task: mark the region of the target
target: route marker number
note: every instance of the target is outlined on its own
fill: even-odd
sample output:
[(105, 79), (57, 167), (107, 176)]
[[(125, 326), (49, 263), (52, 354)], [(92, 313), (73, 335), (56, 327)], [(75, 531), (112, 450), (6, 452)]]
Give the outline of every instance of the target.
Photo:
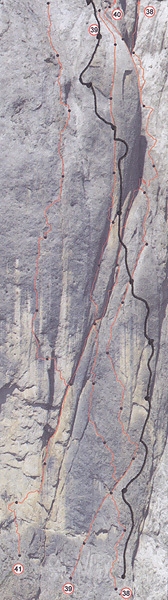
[(62, 588), (62, 591), (65, 593), (63, 594), (67, 594), (69, 595), (73, 593), (74, 591), (74, 587), (71, 583), (67, 582), (69, 583), (65, 583)]
[(152, 6), (147, 6), (146, 8), (145, 6), (144, 12), (145, 16), (149, 18), (150, 18), (154, 16), (155, 16), (156, 12), (156, 9)]
[(99, 30), (98, 25), (96, 24), (91, 24), (88, 29), (88, 33), (89, 31), (90, 35), (95, 36), (98, 34)]
[(112, 14), (112, 18), (116, 20), (120, 20), (122, 18), (123, 14), (122, 10), (119, 8), (115, 9), (113, 9)]
[(16, 563), (12, 568), (13, 573), (17, 575), (21, 575), (24, 571), (24, 566), (20, 563)]
[(123, 587), (120, 593), (121, 598), (128, 599), (132, 597), (132, 590), (130, 588), (126, 587), (124, 589)]

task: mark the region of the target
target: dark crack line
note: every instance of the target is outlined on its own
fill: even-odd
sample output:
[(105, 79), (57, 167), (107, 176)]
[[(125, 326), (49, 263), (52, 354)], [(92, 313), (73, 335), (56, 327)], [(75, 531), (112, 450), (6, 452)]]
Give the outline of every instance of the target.
[[(53, 487), (55, 488), (53, 498), (51, 502), (51, 504), (49, 510), (46, 512), (48, 513), (46, 519), (45, 518), (44, 532), (46, 538), (46, 527), (49, 520), (51, 516), (53, 507), (55, 502), (57, 492), (60, 482), (60, 474), (62, 467), (64, 459), (64, 457), (63, 455), (62, 461), (59, 467), (57, 477), (57, 481), (55, 486)], [(44, 562), (45, 564), (46, 557), (46, 553), (44, 553), (44, 556), (41, 562), (43, 566)], [(43, 504), (42, 505), (45, 509), (45, 507)], [(46, 543), (46, 539), (45, 538), (45, 543)]]
[[(96, 44), (95, 48), (89, 61), (86, 66), (81, 73), (79, 77), (79, 80), (82, 85), (92, 90), (94, 101), (95, 114), (99, 119), (111, 128), (114, 133), (114, 141), (123, 143), (125, 147), (125, 151), (123, 155), (119, 158), (118, 163), (118, 168), (120, 184), (120, 197), (119, 201), (122, 200), (122, 180), (121, 165), (121, 161), (124, 159), (128, 152), (128, 145), (126, 141), (121, 138), (117, 138), (117, 129), (115, 125), (111, 121), (107, 121), (105, 118), (100, 115), (97, 109), (97, 98), (95, 90), (92, 82), (87, 82), (83, 81), (83, 76), (89, 67), (95, 55), (100, 44), (102, 37), (100, 29), (100, 22), (97, 16), (97, 12), (93, 0), (86, 0), (88, 5), (91, 3), (93, 7), (95, 18), (98, 24), (98, 34), (97, 36), (98, 40)], [(81, 352), (76, 366), (74, 371), (71, 376), (69, 383), (69, 386), (73, 384), (76, 373), (81, 357), (83, 353), (88, 340), (88, 336), (84, 341), (84, 345)], [(103, 313), (100, 321), (104, 315), (104, 309)]]
[(146, 309), (146, 314), (144, 322), (144, 335), (148, 343), (151, 347), (151, 353), (149, 359), (148, 357), (147, 365), (149, 372), (149, 377), (147, 387), (146, 397), (145, 398), (148, 403), (148, 412), (144, 423), (139, 442), (142, 444), (145, 450), (145, 454), (142, 466), (136, 475), (132, 478), (131, 478), (126, 487), (122, 489), (122, 497), (124, 502), (129, 508), (131, 516), (132, 525), (124, 547), (123, 558), (124, 572), (123, 570), (122, 578), (124, 579), (126, 575), (126, 555), (127, 547), (135, 525), (133, 509), (130, 503), (125, 497), (125, 495), (133, 482), (139, 477), (143, 470), (145, 465), (148, 453), (148, 448), (146, 443), (144, 442), (143, 437), (146, 426), (149, 419), (151, 407), (150, 391), (152, 376), (152, 372), (150, 364), (154, 353), (154, 340), (150, 338), (147, 332), (147, 328), (150, 311), (149, 303), (142, 297), (135, 294), (134, 287), (134, 281), (132, 278), (128, 263), (128, 251), (127, 247), (123, 241), (121, 235), (121, 216), (122, 206), (123, 184), (121, 165), (122, 160), (127, 156), (129, 148), (127, 142), (123, 139), (117, 137), (117, 127), (100, 115), (97, 109), (97, 99), (94, 87), (91, 81), (87, 82), (83, 81), (83, 76), (86, 72), (91, 64), (99, 46), (101, 38), (100, 22), (97, 16), (96, 8), (93, 0), (86, 0), (88, 5), (91, 3), (93, 7), (95, 18), (98, 24), (98, 33), (96, 46), (88, 63), (79, 76), (79, 80), (82, 85), (91, 89), (94, 100), (94, 107), (96, 116), (104, 123), (110, 127), (114, 133), (114, 141), (123, 143), (125, 147), (125, 152), (118, 160), (118, 169), (120, 186), (118, 212), (117, 210), (118, 220), (118, 239), (124, 250), (125, 254), (125, 265), (131, 287), (131, 292), (133, 297), (144, 304)]
[(145, 454), (143, 462), (141, 467), (137, 474), (129, 481), (126, 487), (122, 489), (122, 497), (126, 505), (129, 507), (131, 516), (132, 523), (130, 531), (126, 541), (123, 554), (123, 558), (124, 570), (122, 576), (123, 579), (125, 579), (126, 573), (126, 555), (127, 547), (135, 525), (134, 516), (133, 510), (130, 503), (126, 500), (125, 496), (130, 486), (141, 474), (144, 468), (147, 458), (148, 452), (148, 448), (146, 443), (144, 442), (143, 437), (146, 426), (150, 416), (151, 405), (150, 392), (151, 382), (152, 376), (152, 372), (150, 364), (154, 353), (154, 340), (150, 338), (147, 332), (147, 326), (150, 313), (150, 308), (148, 302), (142, 297), (135, 294), (134, 289), (134, 280), (132, 279), (130, 270), (128, 264), (128, 250), (121, 237), (121, 218), (122, 196), (120, 199), (120, 207), (118, 212), (119, 216), (118, 223), (118, 237), (121, 244), (124, 249), (125, 253), (125, 264), (127, 272), (129, 277), (129, 281), (131, 286), (131, 292), (133, 297), (144, 304), (146, 309), (146, 314), (144, 322), (144, 336), (148, 342), (151, 347), (151, 353), (149, 357), (147, 362), (147, 366), (149, 371), (149, 375), (146, 394), (145, 398), (148, 403), (148, 412), (144, 423), (139, 442), (142, 444), (145, 449)]

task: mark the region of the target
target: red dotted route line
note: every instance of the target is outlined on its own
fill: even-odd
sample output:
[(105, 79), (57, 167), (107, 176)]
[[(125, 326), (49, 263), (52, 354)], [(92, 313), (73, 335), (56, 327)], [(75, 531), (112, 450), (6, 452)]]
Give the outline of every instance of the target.
[[(45, 208), (44, 215), (46, 226), (45, 233), (43, 236), (39, 236), (38, 241), (38, 249), (36, 263), (34, 282), (35, 301), (36, 309), (32, 319), (32, 333), (35, 339), (36, 345), (36, 358), (42, 360), (46, 361), (46, 357), (41, 356), (39, 353), (40, 343), (35, 331), (34, 325), (37, 317), (39, 302), (39, 297), (37, 285), (37, 282), (39, 270), (39, 264), (41, 253), (41, 245), (44, 240), (51, 231), (52, 227), (48, 219), (48, 211), (56, 204), (61, 202), (63, 186), (64, 172), (64, 159), (62, 153), (62, 141), (64, 132), (68, 126), (71, 110), (69, 104), (64, 102), (62, 92), (61, 79), (63, 67), (59, 54), (53, 44), (51, 34), (51, 29), (52, 25), (50, 11), (50, 3), (47, 3), (48, 24), (48, 31), (47, 31), (50, 44), (57, 58), (59, 67), (58, 81), (59, 91), (59, 100), (61, 105), (69, 111), (64, 125), (59, 134), (58, 152), (61, 162), (61, 174), (58, 197)], [(49, 444), (51, 443), (51, 439), (55, 436), (58, 430), (67, 395), (69, 390), (69, 386), (62, 375), (61, 371), (57, 367), (56, 357), (50, 359), (54, 361), (55, 370), (59, 373), (60, 378), (67, 388), (64, 397), (55, 432), (50, 438), (46, 450), (42, 470), (42, 474), (40, 487), (27, 493), (25, 497), (21, 501), (17, 501), (9, 503), (7, 509), (13, 514), (18, 542), (18, 556), (20, 556), (21, 548), (21, 538), (19, 530), (15, 505), (21, 505), (32, 495), (41, 493), (43, 487), (45, 475), (46, 459), (47, 461), (49, 450)]]
[[(118, 418), (120, 422), (122, 428), (122, 432), (129, 438), (130, 443), (135, 444), (136, 448), (134, 455), (128, 467), (127, 472), (132, 464), (132, 461), (135, 457), (137, 453), (139, 445), (131, 441), (130, 437), (126, 432), (123, 424), (120, 418), (121, 411), (123, 407), (124, 397), (124, 386), (121, 380), (119, 379), (115, 369), (113, 361), (110, 355), (109, 355), (109, 359), (116, 377), (116, 380), (120, 383), (122, 390), (122, 401), (120, 410)], [(146, 127), (146, 134), (154, 141), (151, 147), (148, 151), (148, 155), (152, 163), (152, 165), (155, 169), (155, 177), (151, 178), (148, 182), (142, 179), (142, 183), (147, 185), (149, 187), (150, 183), (158, 176), (157, 168), (153, 164), (153, 160), (151, 153), (157, 142), (156, 138), (150, 134), (148, 129), (149, 121), (151, 115), (154, 109), (151, 107), (147, 107), (150, 111), (147, 118)], [(145, 242), (146, 232), (146, 224), (150, 209), (150, 201), (148, 196), (146, 195), (147, 203), (147, 208), (145, 216), (144, 215), (143, 225), (142, 246), (138, 254), (134, 268), (132, 272), (131, 277), (133, 277), (135, 271), (140, 257), (146, 245), (149, 245)], [(120, 305), (111, 325), (110, 330), (110, 334), (107, 346), (105, 351), (109, 354), (109, 350), (112, 337), (112, 331), (115, 324), (129, 288), (129, 284), (127, 284), (126, 289), (122, 298)], [(144, 73), (144, 69), (140, 58), (137, 54), (136, 56), (138, 59), (140, 66), (142, 74), (142, 80), (143, 82), (141, 86), (140, 80), (140, 76), (137, 69), (136, 65), (132, 57), (138, 77), (138, 82), (140, 97), (141, 105), (142, 103), (142, 91), (145, 84), (146, 83)], [(105, 24), (107, 28), (113, 36), (114, 42), (116, 44), (116, 39), (113, 32), (107, 23), (108, 22), (118, 34), (122, 37), (116, 26), (108, 19), (107, 14), (109, 8), (107, 7), (104, 12), (104, 20), (100, 14), (101, 21)], [(111, 566), (110, 573), (114, 581), (114, 585), (116, 585), (116, 579), (113, 574), (113, 569), (118, 559), (118, 547), (124, 535), (123, 532), (118, 541), (116, 542), (115, 547), (116, 557)], [(147, 193), (140, 187), (136, 190), (135, 190), (132, 197), (131, 204), (127, 210), (127, 217), (124, 225), (122, 229), (122, 239), (127, 219), (133, 202), (135, 193), (138, 191), (142, 191), (142, 193)], [(138, 2), (138, 7), (136, 23), (134, 33), (135, 38), (135, 33), (138, 23), (140, 8), (140, 2)], [(118, 269), (116, 280), (113, 289), (117, 285), (119, 276), (120, 266)], [(122, 249), (120, 248), (117, 259), (117, 263), (118, 261), (119, 255)], [(120, 479), (116, 485), (122, 480)]]
[[(118, 417), (119, 422), (121, 426), (122, 432), (127, 438), (130, 443), (135, 446), (135, 449), (133, 457), (127, 469), (117, 481), (113, 489), (114, 492), (116, 485), (118, 485), (128, 472), (137, 453), (139, 445), (131, 440), (131, 438), (125, 430), (124, 425), (121, 419), (121, 411), (123, 407), (125, 387), (117, 375), (111, 355), (109, 356), (116, 378), (117, 382), (119, 382), (122, 388), (122, 399), (121, 401), (122, 405)], [(96, 425), (91, 417), (92, 400), (94, 391), (93, 384), (94, 386), (94, 381), (93, 381), (91, 393), (89, 399), (89, 404), (88, 419), (94, 428), (96, 436), (100, 437), (112, 456), (111, 463), (113, 467), (113, 473), (112, 478), (116, 481), (116, 470), (114, 454), (105, 441), (105, 438), (99, 433)], [(83, 543), (80, 548), (77, 560), (74, 568), (71, 574), (71, 579), (73, 578), (81, 556), (83, 548), (91, 534), (93, 525), (100, 510), (105, 501), (111, 494), (107, 494), (103, 499), (93, 518), (87, 535)], [(149, 199), (147, 199), (148, 206), (143, 223), (143, 234), (142, 241), (143, 245), (138, 255), (132, 274), (133, 275), (137, 265), (140, 256), (143, 251), (146, 244), (144, 241), (146, 234), (146, 222), (149, 212)], [(118, 559), (118, 547), (125, 534), (125, 531), (123, 531), (116, 543), (114, 548), (115, 550), (116, 556), (111, 566), (110, 573), (113, 578), (115, 588), (116, 586), (116, 579), (113, 574), (113, 568)], [(128, 284), (120, 305), (110, 329), (110, 336), (106, 350), (109, 355), (109, 349), (112, 337), (112, 329), (118, 317), (124, 299), (129, 288), (129, 284)], [(92, 369), (93, 379), (95, 379), (95, 374), (94, 369), (96, 365), (99, 345), (98, 338), (99, 335), (97, 330), (96, 335), (96, 353)], [(116, 71), (116, 46), (114, 45), (114, 72), (112, 79), (111, 95), (112, 95)], [(120, 513), (116, 501), (112, 498), (117, 512), (119, 525), (123, 527), (120, 520)], [(112, 96), (110, 99), (110, 110), (112, 121), (115, 124), (112, 108)], [(94, 304), (96, 311), (96, 316), (98, 312), (98, 307), (91, 294), (91, 300)], [(106, 311), (107, 305), (101, 318), (97, 319), (97, 323), (102, 321), (102, 319)], [(116, 281), (113, 287), (113, 291), (118, 282), (119, 269), (117, 275)], [(108, 237), (103, 247), (102, 255), (110, 234), (111, 227), (108, 236)], [(98, 274), (96, 274), (92, 290), (94, 289)], [(114, 191), (115, 186), (114, 184), (112, 196), (112, 205), (113, 207)], [(116, 160), (116, 142), (114, 143), (115, 151), (115, 162)], [(116, 45), (116, 39), (113, 32), (109, 31), (113, 34), (114, 41)], [(135, 192), (134, 191), (132, 202), (133, 202)], [(110, 295), (112, 290), (108, 290)], [(118, 255), (119, 256), (121, 250), (120, 248)], [(100, 15), (100, 19), (103, 20)], [(123, 231), (125, 226), (124, 224)]]
[[(88, 419), (94, 429), (96, 436), (100, 438), (111, 455), (111, 462), (113, 469), (112, 477), (116, 482), (113, 488), (113, 493), (117, 486), (125, 476), (130, 468), (138, 450), (138, 444), (132, 441), (125, 429), (121, 417), (121, 409), (123, 408), (125, 389), (124, 384), (118, 376), (115, 368), (113, 360), (109, 353), (110, 346), (114, 327), (129, 287), (128, 283), (116, 314), (110, 327), (110, 332), (106, 350), (109, 359), (117, 381), (120, 385), (122, 390), (120, 410), (118, 414), (118, 419), (123, 433), (131, 444), (135, 446), (134, 454), (129, 465), (121, 477), (117, 481), (116, 474), (115, 457), (111, 448), (106, 444), (104, 436), (99, 432), (95, 423), (91, 417), (92, 401), (94, 391), (95, 375), (95, 368), (97, 360), (99, 345), (99, 333), (96, 326), (95, 337), (96, 352), (92, 368), (91, 374), (93, 378), (91, 393), (89, 399)], [(51, 34), (51, 28), (52, 26), (49, 3), (47, 9), (49, 22), (48, 33), (49, 40), (52, 48), (58, 59), (59, 69), (58, 83), (60, 91), (60, 103), (66, 108), (68, 108), (68, 115), (64, 126), (59, 135), (59, 140), (58, 151), (61, 162), (61, 174), (59, 194), (57, 199), (50, 203), (44, 211), (44, 216), (47, 228), (44, 236), (38, 238), (38, 249), (34, 282), (34, 287), (36, 302), (36, 310), (32, 319), (32, 332), (36, 342), (36, 358), (43, 360), (47, 359), (39, 355), (39, 351), (40, 343), (35, 333), (34, 324), (37, 316), (38, 308), (38, 297), (37, 280), (39, 269), (39, 263), (41, 252), (41, 244), (44, 238), (51, 231), (52, 227), (48, 219), (48, 212), (53, 206), (61, 201), (63, 185), (64, 171), (64, 161), (61, 149), (63, 135), (68, 125), (70, 117), (70, 109), (69, 105), (63, 102), (61, 82), (61, 78), (63, 67), (58, 54), (53, 44)], [(40, 487), (36, 490), (31, 491), (27, 493), (23, 500), (14, 502), (8, 504), (8, 510), (13, 513), (18, 541), (18, 555), (20, 555), (20, 550), (21, 542), (17, 519), (16, 508), (12, 508), (15, 504), (22, 505), (30, 495), (41, 492), (44, 482), (46, 461), (48, 457), (49, 449), (49, 444), (58, 431), (62, 414), (69, 390), (70, 384), (67, 384), (61, 372), (57, 367), (56, 358), (51, 358), (54, 360), (55, 370), (58, 371), (60, 378), (64, 383), (66, 389), (55, 432), (51, 437), (47, 446), (42, 471), (42, 475)], [(106, 499), (111, 496), (112, 492), (105, 495), (98, 508), (92, 520), (87, 534), (79, 551), (78, 557), (71, 575), (70, 580), (74, 575), (84, 546), (90, 537), (94, 523)], [(146, 223), (149, 212), (150, 205), (148, 196), (146, 194), (147, 204), (147, 210), (143, 222), (143, 227), (142, 246), (138, 254), (132, 274), (133, 275), (137, 266), (140, 257), (145, 247)], [(114, 567), (118, 559), (118, 547), (125, 534), (125, 530), (123, 530), (114, 547), (115, 553), (115, 558), (112, 563), (110, 570), (110, 574), (113, 579), (115, 589), (116, 587), (116, 579), (113, 573)], [(114, 44), (114, 69), (110, 97), (110, 111), (112, 122), (115, 124), (112, 107), (112, 95), (114, 86), (116, 70), (116, 47)], [(116, 39), (114, 34), (107, 23), (114, 28), (121, 37), (120, 33), (107, 17), (108, 7), (104, 12), (104, 20), (101, 15), (101, 20), (112, 35), (116, 45)], [(93, 293), (99, 273), (98, 267), (93, 283), (90, 294), (90, 299), (94, 306), (95, 310), (95, 319), (98, 314), (98, 306), (93, 297)], [(147, 107), (150, 111), (147, 120), (146, 130), (147, 134), (151, 137), (154, 143), (148, 152), (149, 156), (152, 162), (151, 152), (157, 141), (148, 131), (148, 125), (150, 117), (153, 111), (152, 107)], [(80, 358), (73, 375), (74, 378), (81, 361), (87, 342), (92, 330), (95, 325), (93, 324), (91, 327), (85, 342)], [(114, 289), (118, 282), (120, 268), (119, 266), (115, 283), (112, 289), (109, 293), (106, 307), (101, 318), (96, 320), (101, 323), (106, 311), (110, 295)], [(120, 518), (120, 513), (116, 501), (113, 496), (112, 500), (117, 513), (117, 519), (119, 526), (123, 528)], [(143, 84), (140, 86), (140, 77), (138, 73), (139, 89), (142, 102), (142, 91), (145, 83), (144, 70), (138, 57), (143, 74)], [(112, 193), (112, 202), (109, 214), (113, 208), (114, 202), (114, 194), (117, 178), (115, 169)], [(112, 223), (110, 226), (107, 239), (103, 246), (99, 262), (101, 262), (112, 228)], [(116, 165), (116, 142), (114, 142), (114, 155), (113, 164)], [(123, 235), (131, 206), (128, 208), (126, 220), (122, 230)], [(117, 257), (117, 261), (120, 255), (121, 248), (120, 247)], [(132, 197), (131, 204), (133, 203), (135, 192)], [(147, 185), (150, 185), (152, 179), (150, 179)], [(138, 188), (144, 193), (143, 188)], [(143, 179), (142, 183), (147, 184)], [(138, 74), (137, 67), (135, 67)]]

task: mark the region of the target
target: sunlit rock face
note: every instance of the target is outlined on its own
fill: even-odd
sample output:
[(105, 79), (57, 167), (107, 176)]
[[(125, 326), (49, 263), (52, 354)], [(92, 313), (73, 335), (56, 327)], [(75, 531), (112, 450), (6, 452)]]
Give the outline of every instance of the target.
[[(75, 600), (116, 599), (123, 588), (131, 589), (135, 600), (153, 599), (153, 584), (160, 600), (166, 597), (165, 579), (166, 543), (164, 525), (166, 507), (161, 494), (165, 476), (166, 380), (166, 141), (166, 2), (154, 1), (155, 14), (148, 18), (143, 11), (148, 3), (122, 0), (117, 3), (79, 1), (42, 3), (6, 0), (0, 2), (1, 22), (1, 124), (2, 128), (1, 159), (2, 200), (1, 205), (1, 383), (0, 395), (1, 415), (1, 466), (0, 487), (1, 531), (0, 542), (1, 564), (1, 597), (5, 600), (60, 600), (63, 596), (62, 586), (69, 581)], [(98, 38), (89, 34), (89, 25), (97, 25)], [(11, 569), (18, 563), (24, 566), (23, 574)], [(115, 20), (111, 13), (117, 8), (122, 19)]]

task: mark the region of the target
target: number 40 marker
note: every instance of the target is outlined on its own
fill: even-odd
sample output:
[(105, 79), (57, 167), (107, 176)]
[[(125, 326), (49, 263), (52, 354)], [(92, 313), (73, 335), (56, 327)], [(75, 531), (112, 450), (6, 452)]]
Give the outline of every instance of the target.
[(113, 9), (112, 14), (112, 18), (116, 20), (120, 20), (122, 18), (123, 14), (122, 10), (119, 8), (115, 9)]

